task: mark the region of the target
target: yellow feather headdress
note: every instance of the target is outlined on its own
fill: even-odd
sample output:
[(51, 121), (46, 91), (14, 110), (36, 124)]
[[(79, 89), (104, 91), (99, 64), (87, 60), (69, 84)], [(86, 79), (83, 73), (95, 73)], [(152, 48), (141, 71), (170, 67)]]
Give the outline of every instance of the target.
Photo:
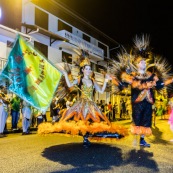
[(85, 67), (83, 66), (89, 65), (90, 67), (91, 64), (89, 58), (85, 57), (84, 60), (81, 61), (80, 66), (81, 67)]
[(80, 67), (82, 67), (86, 65), (89, 65), (90, 67), (89, 53), (86, 51), (82, 49), (81, 48), (81, 53), (80, 58), (81, 62), (80, 63)]

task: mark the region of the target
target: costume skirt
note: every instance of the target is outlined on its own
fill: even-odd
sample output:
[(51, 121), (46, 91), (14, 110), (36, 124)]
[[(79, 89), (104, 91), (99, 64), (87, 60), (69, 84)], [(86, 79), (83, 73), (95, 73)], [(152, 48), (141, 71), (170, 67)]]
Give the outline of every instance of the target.
[(152, 134), (151, 128), (152, 118), (152, 104), (150, 103), (146, 100), (136, 103), (133, 103), (132, 106), (132, 110), (133, 114), (132, 112), (133, 123), (131, 127), (131, 130), (132, 134), (142, 135), (146, 135), (148, 136)]
[(105, 114), (103, 114), (97, 106), (95, 102), (88, 99), (80, 98), (71, 108), (64, 110), (64, 111), (61, 118), (59, 122), (53, 124), (51, 123), (43, 123), (39, 125), (38, 129), (38, 133), (41, 134), (52, 133), (57, 132), (61, 132), (74, 135), (84, 135), (89, 133), (94, 135), (98, 133), (107, 134), (108, 136), (112, 136), (110, 134), (114, 135), (116, 133), (121, 135), (124, 136), (128, 134), (128, 130), (124, 127), (115, 123), (111, 123), (107, 118)]

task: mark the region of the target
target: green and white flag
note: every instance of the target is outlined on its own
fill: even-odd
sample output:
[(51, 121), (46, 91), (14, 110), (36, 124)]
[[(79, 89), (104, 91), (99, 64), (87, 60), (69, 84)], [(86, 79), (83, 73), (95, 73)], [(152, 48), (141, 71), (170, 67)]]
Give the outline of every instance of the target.
[(37, 51), (28, 43), (20, 36), (18, 36), (12, 49), (9, 55), (7, 63), (4, 69), (2, 70), (1, 75), (6, 77), (11, 81), (10, 83), (9, 90), (17, 95), (24, 100), (31, 104), (31, 106), (44, 111), (49, 107), (52, 100), (55, 92), (57, 88), (62, 75), (60, 71), (49, 62), (42, 54)]

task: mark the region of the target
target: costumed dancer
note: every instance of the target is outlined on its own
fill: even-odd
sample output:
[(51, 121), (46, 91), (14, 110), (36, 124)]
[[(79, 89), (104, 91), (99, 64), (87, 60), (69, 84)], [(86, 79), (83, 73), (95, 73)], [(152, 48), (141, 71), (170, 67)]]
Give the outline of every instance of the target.
[(131, 85), (131, 93), (132, 113), (133, 123), (131, 127), (131, 131), (135, 136), (134, 142), (137, 142), (137, 135), (140, 135), (140, 146), (149, 147), (151, 146), (143, 138), (152, 134), (151, 128), (152, 118), (152, 106), (155, 100), (154, 97), (154, 90), (159, 90), (173, 82), (173, 77), (172, 79), (170, 72), (171, 68), (167, 61), (161, 57), (153, 55), (149, 46), (149, 37), (144, 35), (140, 37), (136, 36), (134, 40), (134, 45), (132, 48), (130, 53), (125, 52), (118, 54), (118, 61), (113, 59), (113, 66), (112, 70), (114, 74), (112, 82), (118, 87), (119, 91), (128, 86)]
[(64, 74), (65, 80), (69, 88), (75, 87), (80, 93), (80, 98), (75, 102), (73, 106), (69, 108), (64, 111), (61, 118), (59, 122), (54, 124), (52, 129), (48, 124), (42, 124), (39, 126), (38, 133), (43, 133), (48, 132), (49, 127), (51, 132), (59, 132), (63, 131), (63, 132), (75, 135), (82, 135), (84, 139), (82, 144), (86, 147), (90, 146), (90, 142), (87, 137), (103, 137), (105, 138), (109, 136), (118, 138), (120, 134), (123, 136), (127, 135), (127, 129), (121, 126), (116, 125), (110, 123), (105, 114), (104, 115), (93, 100), (93, 93), (95, 88), (99, 93), (103, 93), (106, 87), (108, 80), (111, 79), (107, 73), (102, 87), (99, 86), (95, 80), (95, 79), (91, 78), (92, 74), (90, 63), (87, 52), (82, 51), (82, 55), (80, 63), (80, 71), (81, 75), (73, 81), (70, 80), (67, 71), (63, 68), (59, 66), (59, 70)]
[[(169, 104), (169, 105), (171, 109), (169, 118), (168, 122), (170, 126), (171, 131), (173, 131), (173, 98), (171, 98), (168, 104)], [(169, 141), (173, 142), (173, 139), (172, 139)]]

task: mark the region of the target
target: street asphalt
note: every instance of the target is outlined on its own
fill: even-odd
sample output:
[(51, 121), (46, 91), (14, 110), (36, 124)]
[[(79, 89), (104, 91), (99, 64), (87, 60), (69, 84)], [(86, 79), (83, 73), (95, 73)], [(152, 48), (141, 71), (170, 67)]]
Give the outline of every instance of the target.
[[(110, 141), (106, 140), (101, 142), (94, 140), (89, 148), (84, 148), (82, 144), (83, 137), (79, 136), (73, 136), (62, 134), (37, 135), (37, 131), (32, 131), (33, 134), (29, 135), (22, 135), (22, 133), (10, 133), (5, 137), (0, 139), (0, 172), (3, 173), (151, 173), (155, 172), (166, 173), (173, 173), (173, 142), (169, 142), (173, 137), (173, 133), (169, 127), (168, 120), (162, 120), (158, 117), (156, 120), (156, 126), (152, 126), (153, 135), (145, 139), (151, 144), (151, 148), (145, 148), (133, 145), (134, 137), (130, 134), (123, 138)], [(128, 128), (130, 127), (130, 119), (114, 122), (123, 125)]]

